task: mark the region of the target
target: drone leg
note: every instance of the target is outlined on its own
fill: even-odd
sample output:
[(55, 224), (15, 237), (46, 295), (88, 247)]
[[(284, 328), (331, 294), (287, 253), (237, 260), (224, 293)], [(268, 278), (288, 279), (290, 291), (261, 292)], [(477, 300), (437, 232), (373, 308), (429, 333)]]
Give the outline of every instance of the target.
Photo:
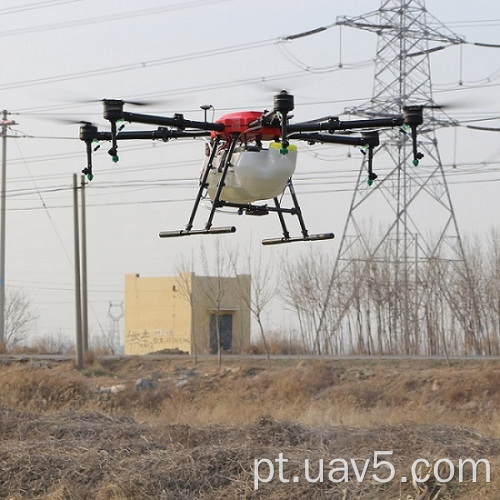
[[(301, 241), (312, 241), (325, 240), (334, 238), (334, 233), (326, 233), (309, 235), (308, 231), (306, 227), (294, 188), (291, 179), (289, 179), (287, 185), (293, 200), (294, 208), (290, 209), (282, 209), (278, 200), (276, 197), (274, 200), (279, 219), (282, 226), (284, 236), (281, 238), (266, 239), (262, 241), (262, 245), (273, 245), (277, 244)], [(301, 229), (302, 235), (301, 237), (290, 237), (284, 220), (283, 213), (290, 213), (293, 215), (297, 215)]]
[(236, 146), (237, 140), (239, 134), (233, 134), (231, 142), (228, 153), (225, 157), (221, 177), (217, 189), (216, 194), (212, 203), (212, 207), (205, 228), (207, 231), (211, 228), (214, 215), (215, 215), (215, 211), (221, 204), (220, 196), (223, 188), (225, 184), (225, 180), (231, 161), (232, 155)]
[(302, 214), (294, 188), (291, 179), (289, 179), (287, 185), (289, 189), (293, 202), (295, 209), (295, 214), (297, 215), (301, 229), (302, 234), (304, 238), (308, 238), (308, 231), (305, 225), (305, 222), (302, 216)]
[(274, 198), (274, 202), (277, 210), (277, 214), (283, 231), (284, 239), (287, 239), (286, 240), (290, 238), (290, 235), (285, 222), (281, 208), (280, 202), (279, 202), (278, 198)]
[(82, 170), (82, 173), (87, 176), (87, 177), (90, 182), (93, 178), (92, 165), (92, 142), (90, 141), (86, 141), (87, 164), (86, 168)]
[(158, 235), (162, 238), (204, 234), (222, 234), (235, 232), (236, 228), (233, 226), (212, 228), (212, 221), (217, 207), (221, 206), (225, 203), (219, 199), (224, 185), (224, 181), (230, 164), (230, 160), (235, 147), (238, 134), (235, 134), (226, 156), (223, 162), (222, 174), (217, 189), (216, 195), (213, 200), (210, 214), (204, 229), (200, 229), (194, 230), (192, 229), (195, 216), (204, 191), (207, 187), (207, 181), (209, 173), (213, 167), (213, 161), (217, 152), (220, 139), (221, 138), (217, 137), (212, 150), (204, 172), (200, 181), (200, 185), (193, 209), (189, 220), (185, 230), (169, 231), (163, 231)]
[(115, 162), (115, 163), (119, 161), (118, 153), (117, 138), (117, 129), (116, 120), (112, 120), (110, 121), (111, 125), (111, 138), (112, 146), (108, 153), (112, 158), (113, 162)]
[(221, 137), (217, 136), (212, 148), (209, 159), (200, 181), (200, 185), (192, 212), (186, 227), (186, 231), (191, 231), (193, 224), (203, 193), (207, 186), (207, 179), (211, 169), (212, 171), (213, 162)]

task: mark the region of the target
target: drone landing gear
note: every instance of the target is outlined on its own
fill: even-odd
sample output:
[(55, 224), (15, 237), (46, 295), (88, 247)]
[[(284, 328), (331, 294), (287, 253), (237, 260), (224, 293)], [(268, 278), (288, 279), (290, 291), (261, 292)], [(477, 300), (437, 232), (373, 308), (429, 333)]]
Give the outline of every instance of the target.
[[(291, 179), (288, 179), (287, 186), (291, 195), (294, 207), (290, 209), (282, 208), (278, 198), (274, 198), (275, 208), (270, 207), (269, 210), (277, 212), (278, 217), (283, 231), (283, 237), (279, 238), (264, 239), (262, 242), (263, 245), (273, 245), (277, 244), (301, 241), (315, 241), (333, 239), (335, 234), (331, 233), (326, 233), (310, 235), (307, 230), (293, 185)], [(291, 237), (289, 232), (283, 215), (285, 213), (289, 213), (297, 216), (301, 229), (302, 236), (298, 237)]]
[[(290, 208), (282, 207), (278, 198), (274, 198), (274, 206), (233, 203), (220, 200), (220, 193), (217, 194), (212, 204), (212, 208), (207, 222), (204, 229), (192, 229), (194, 220), (201, 198), (202, 189), (200, 189), (198, 196), (186, 229), (174, 231), (164, 231), (159, 233), (160, 238), (205, 234), (219, 234), (232, 233), (236, 231), (235, 226), (221, 227), (212, 227), (212, 223), (213, 217), (217, 208), (225, 207), (236, 208), (240, 214), (259, 216), (267, 215), (271, 212), (277, 213), (283, 232), (283, 237), (266, 239), (262, 240), (262, 245), (272, 245), (303, 241), (316, 241), (334, 239), (334, 233), (309, 234), (305, 224), (299, 204), (291, 180), (289, 180), (287, 186), (290, 192), (293, 202), (294, 207)], [(288, 214), (297, 216), (301, 229), (301, 236), (293, 237), (291, 236), (285, 221), (284, 214)]]
[[(264, 239), (262, 242), (263, 245), (272, 245), (292, 242), (305, 241), (315, 241), (333, 239), (334, 233), (326, 233), (310, 235), (307, 230), (293, 185), (290, 178), (287, 183), (287, 186), (292, 198), (293, 204), (292, 208), (283, 208), (278, 198), (274, 198), (274, 206), (249, 204), (232, 203), (221, 200), (218, 201), (218, 206), (225, 207), (237, 208), (239, 213), (254, 216), (260, 216), (267, 215), (271, 212), (277, 213), (281, 226), (283, 232), (283, 236), (278, 238)], [(291, 237), (285, 221), (284, 214), (288, 214), (297, 216), (301, 229), (302, 235), (297, 237)]]
[(226, 227), (218, 227), (206, 229), (190, 230), (165, 231), (159, 233), (160, 238), (171, 237), (186, 236), (190, 235), (203, 234), (219, 234), (232, 233), (236, 231), (236, 228), (233, 226)]
[[(199, 205), (204, 193), (208, 186), (207, 180), (210, 171), (213, 167), (213, 162), (221, 137), (217, 137), (209, 158), (208, 163), (200, 180), (200, 184), (194, 206), (191, 213), (187, 226), (184, 230), (170, 231), (164, 231), (159, 233), (160, 238), (171, 237), (186, 236), (196, 234), (220, 234), (233, 233), (237, 230), (234, 226), (222, 227), (212, 227), (212, 221), (215, 214), (215, 210), (219, 204), (214, 202), (207, 222), (204, 229), (192, 229), (194, 221)], [(216, 195), (216, 200), (219, 200), (222, 189), (229, 164), (226, 162), (221, 182)], [(230, 149), (232, 155), (236, 143), (235, 139)]]
[[(249, 204), (229, 202), (221, 199), (221, 195), (233, 152), (237, 142), (238, 134), (234, 134), (224, 161), (221, 174), (208, 219), (203, 229), (193, 229), (194, 220), (200, 203), (208, 187), (208, 179), (209, 173), (213, 168), (214, 159), (219, 145), (220, 137), (216, 138), (201, 179), (199, 188), (189, 220), (184, 230), (159, 232), (160, 238), (184, 236), (195, 234), (220, 234), (236, 232), (235, 226), (223, 227), (212, 227), (212, 223), (216, 209), (224, 207), (236, 208), (240, 214), (246, 213), (248, 215), (258, 216), (267, 215), (271, 212), (277, 213), (283, 232), (283, 237), (263, 240), (262, 245), (269, 245), (300, 241), (312, 241), (325, 240), (334, 238), (334, 233), (329, 233), (310, 235), (307, 230), (291, 179), (288, 179), (287, 185), (293, 201), (293, 208), (286, 208), (282, 207), (278, 198), (274, 198), (274, 206)], [(291, 237), (284, 219), (285, 213), (297, 216), (300, 224), (302, 236), (296, 237)]]

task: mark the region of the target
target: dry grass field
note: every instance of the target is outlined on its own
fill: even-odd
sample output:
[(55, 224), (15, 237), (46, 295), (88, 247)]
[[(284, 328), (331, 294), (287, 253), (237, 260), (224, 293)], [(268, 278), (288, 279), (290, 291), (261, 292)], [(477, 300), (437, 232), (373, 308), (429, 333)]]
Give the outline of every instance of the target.
[[(499, 500), (500, 494), (500, 361), (454, 361), (394, 360), (390, 361), (342, 360), (275, 360), (270, 368), (264, 361), (232, 358), (219, 367), (212, 360), (194, 361), (181, 356), (177, 359), (152, 359), (96, 360), (80, 373), (69, 363), (47, 361), (5, 362), (0, 365), (0, 499), (86, 500), (273, 499), (392, 500)], [(446, 459), (456, 469), (452, 479), (440, 483), (432, 474), (416, 489), (411, 480), (411, 466), (416, 459)], [(486, 467), (480, 463), (475, 482), (472, 467), (464, 466), (463, 478), (459, 478), (459, 459), (489, 460), (492, 481), (486, 482)], [(375, 452), (389, 452), (377, 456), (394, 468), (394, 479), (382, 483), (391, 473), (389, 465), (376, 467)], [(450, 469), (438, 469), (444, 479)], [(256, 490), (256, 471), (261, 479)]]

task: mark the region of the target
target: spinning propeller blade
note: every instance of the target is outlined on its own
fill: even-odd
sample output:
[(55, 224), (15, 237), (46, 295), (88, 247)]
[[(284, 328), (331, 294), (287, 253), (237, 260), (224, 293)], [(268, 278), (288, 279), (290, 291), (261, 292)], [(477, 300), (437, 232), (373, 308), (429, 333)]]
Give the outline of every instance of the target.
[[(120, 101), (124, 104), (131, 105), (139, 107), (152, 106), (164, 105), (166, 101), (158, 100), (159, 101), (151, 100), (133, 100), (121, 99), (117, 98), (116, 101)], [(100, 103), (104, 102), (108, 100), (113, 100), (113, 98), (103, 98), (99, 99), (87, 99), (78, 101), (78, 103), (83, 104)]]
[(500, 132), (500, 128), (490, 127), (486, 127), (470, 125), (468, 125), (465, 127), (471, 129), (475, 130), (484, 131), (496, 132)]

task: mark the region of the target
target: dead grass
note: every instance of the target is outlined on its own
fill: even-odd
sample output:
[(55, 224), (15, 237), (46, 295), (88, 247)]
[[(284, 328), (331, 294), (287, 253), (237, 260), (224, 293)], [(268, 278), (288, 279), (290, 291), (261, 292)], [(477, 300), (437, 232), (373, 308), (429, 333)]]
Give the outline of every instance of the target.
[[(200, 427), (186, 424), (147, 424), (94, 412), (63, 412), (35, 417), (32, 413), (1, 412), (2, 431), (9, 430), (10, 439), (3, 432), (0, 453), (7, 466), (0, 471), (0, 498), (23, 499), (27, 498), (52, 499), (188, 499), (250, 499), (265, 498), (276, 499), (305, 498), (312, 499), (379, 498), (395, 500), (414, 493), (412, 486), (396, 481), (384, 485), (369, 481), (358, 483), (351, 472), (349, 483), (336, 484), (328, 480), (323, 483), (308, 483), (305, 479), (305, 459), (310, 459), (311, 475), (318, 474), (320, 459), (327, 461), (336, 458), (370, 460), (367, 476), (382, 472), (373, 467), (373, 450), (389, 449), (394, 451), (393, 461), (398, 477), (409, 476), (411, 462), (418, 457), (460, 456), (466, 449), (469, 456), (489, 455), (493, 467), (500, 465), (500, 443), (466, 429), (455, 428), (451, 437), (449, 427), (428, 425), (380, 426), (368, 429), (339, 426), (311, 427), (262, 417), (250, 425), (232, 427), (217, 425)], [(275, 460), (280, 452), (289, 460), (283, 470), (283, 478), (300, 477), (299, 483), (281, 483), (277, 480), (260, 486), (258, 492), (254, 491), (253, 460), (264, 458)], [(477, 499), (498, 498), (498, 482), (489, 486), (493, 496), (485, 496), (471, 483), (457, 484), (451, 483), (445, 498), (465, 500), (474, 491)], [(260, 472), (264, 478), (268, 470), (264, 467)]]
[[(263, 483), (257, 493), (253, 489), (254, 458), (276, 459), (280, 452), (290, 459), (286, 473), (304, 478), (304, 458), (317, 465), (319, 458), (372, 458), (374, 450), (391, 450), (398, 477), (409, 474), (409, 468), (415, 458), (487, 458), (492, 463), (492, 483), (451, 483), (439, 500), (491, 500), (500, 498), (500, 479), (494, 474), (500, 464), (500, 424), (497, 417), (500, 406), (500, 363), (471, 361), (450, 364), (418, 361), (319, 361), (277, 362), (269, 369), (265, 361), (233, 360), (220, 368), (208, 360), (195, 365), (188, 360), (130, 358), (126, 360), (94, 360), (84, 373), (78, 373), (68, 364), (37, 362), (0, 366), (0, 498), (53, 500), (66, 499), (239, 499), (366, 499), (399, 500), (415, 494), (411, 484), (394, 480), (384, 486), (373, 481), (340, 483)], [(137, 390), (134, 385), (138, 377), (154, 380), (154, 390)], [(367, 473), (377, 472), (371, 462)]]

